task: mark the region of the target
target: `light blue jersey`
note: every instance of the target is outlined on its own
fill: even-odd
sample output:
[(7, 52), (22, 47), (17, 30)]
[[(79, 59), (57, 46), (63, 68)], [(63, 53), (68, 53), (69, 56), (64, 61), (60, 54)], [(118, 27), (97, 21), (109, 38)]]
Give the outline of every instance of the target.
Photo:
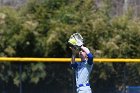
[[(75, 70), (76, 83), (77, 91), (79, 93), (91, 93), (91, 92), (89, 81), (89, 77), (93, 67), (93, 56), (91, 53), (87, 54), (88, 58), (89, 59), (82, 62), (75, 62), (72, 64), (71, 65)], [(83, 90), (89, 90), (90, 92), (80, 92), (80, 90), (78, 89), (83, 88)]]
[(77, 68), (75, 70), (76, 84), (77, 88), (78, 86), (79, 88), (80, 84), (84, 84), (84, 85), (88, 83), (89, 83), (89, 76), (91, 72), (93, 65), (94, 64), (90, 65), (88, 64), (86, 60), (83, 62), (77, 62)]

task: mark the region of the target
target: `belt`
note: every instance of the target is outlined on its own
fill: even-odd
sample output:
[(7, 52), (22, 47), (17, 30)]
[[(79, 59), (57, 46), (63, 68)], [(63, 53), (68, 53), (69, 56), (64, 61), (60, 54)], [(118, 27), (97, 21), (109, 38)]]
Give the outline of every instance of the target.
[(88, 83), (86, 84), (79, 84), (79, 87), (88, 86), (90, 86), (90, 84)]

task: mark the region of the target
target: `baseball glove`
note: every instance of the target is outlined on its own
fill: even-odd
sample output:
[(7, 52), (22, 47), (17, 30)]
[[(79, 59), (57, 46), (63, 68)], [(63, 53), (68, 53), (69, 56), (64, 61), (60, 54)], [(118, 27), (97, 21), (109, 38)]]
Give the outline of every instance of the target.
[(83, 37), (79, 34), (81, 33), (75, 33), (71, 35), (68, 41), (69, 45), (74, 46), (72, 47), (78, 48), (82, 46), (83, 44)]

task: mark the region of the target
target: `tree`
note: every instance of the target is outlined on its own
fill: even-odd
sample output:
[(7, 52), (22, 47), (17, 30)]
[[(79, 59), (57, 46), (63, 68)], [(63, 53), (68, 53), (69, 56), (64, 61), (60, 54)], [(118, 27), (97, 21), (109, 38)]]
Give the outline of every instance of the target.
[[(0, 56), (13, 57), (70, 57), (71, 52), (67, 47), (67, 41), (71, 34), (75, 32), (79, 32), (83, 36), (85, 41), (85, 45), (89, 47), (94, 54), (95, 58), (99, 57), (120, 58), (137, 58), (140, 56), (140, 52), (139, 47), (140, 36), (139, 19), (136, 19), (131, 16), (131, 13), (125, 14), (121, 16), (112, 17), (110, 14), (110, 10), (111, 6), (109, 2), (106, 1), (102, 2), (100, 7), (97, 7), (95, 2), (92, 0), (81, 1), (67, 0), (42, 0), (38, 1), (36, 0), (32, 0), (18, 10), (8, 7), (4, 7), (0, 9), (0, 32), (1, 36), (0, 51)], [(55, 89), (53, 88), (60, 84), (59, 89), (72, 89), (72, 71), (68, 63), (62, 64), (64, 63), (22, 63), (22, 83), (28, 87), (29, 88), (39, 89), (43, 91), (47, 91), (45, 86), (51, 89)], [(138, 84), (138, 78), (133, 77), (139, 77), (139, 65), (135, 64), (134, 65), (128, 64), (112, 63), (100, 63), (94, 65), (94, 69), (92, 73), (91, 79), (92, 85), (97, 93), (99, 93), (101, 89), (107, 92), (114, 91), (109, 89), (107, 90), (108, 86), (112, 86), (112, 88), (120, 88), (124, 82), (123, 82), (124, 76), (124, 66), (126, 69), (126, 75), (130, 81), (134, 79), (135, 83), (129, 82), (125, 82), (130, 85), (133, 84), (133, 85)], [(19, 65), (16, 61), (15, 63), (1, 63), (0, 74), (1, 81), (10, 86), (9, 82), (19, 86), (19, 79), (20, 75), (18, 69), (19, 71)], [(132, 74), (134, 75), (132, 77), (128, 76)], [(116, 82), (112, 83), (115, 79)], [(98, 86), (94, 86), (95, 83)], [(68, 86), (62, 86), (66, 84)], [(31, 92), (37, 92), (36, 90)], [(32, 82), (34, 85), (32, 86)], [(48, 85), (52, 84), (52, 86)], [(107, 87), (103, 87), (106, 85)]]

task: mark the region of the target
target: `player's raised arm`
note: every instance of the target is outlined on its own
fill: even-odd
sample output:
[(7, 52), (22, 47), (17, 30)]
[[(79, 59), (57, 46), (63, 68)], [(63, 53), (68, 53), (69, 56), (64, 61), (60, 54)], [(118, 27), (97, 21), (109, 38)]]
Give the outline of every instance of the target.
[(69, 48), (72, 50), (72, 51), (71, 64), (72, 67), (75, 68), (77, 67), (77, 63), (75, 62), (76, 54), (76, 50), (72, 47)]
[(72, 65), (75, 61), (76, 53), (76, 50), (72, 47), (69, 48), (72, 50), (72, 54), (71, 63)]
[(93, 63), (93, 56), (89, 49), (87, 47), (81, 46), (81, 49), (87, 54), (88, 60), (89, 61), (87, 61), (89, 65), (92, 65)]

